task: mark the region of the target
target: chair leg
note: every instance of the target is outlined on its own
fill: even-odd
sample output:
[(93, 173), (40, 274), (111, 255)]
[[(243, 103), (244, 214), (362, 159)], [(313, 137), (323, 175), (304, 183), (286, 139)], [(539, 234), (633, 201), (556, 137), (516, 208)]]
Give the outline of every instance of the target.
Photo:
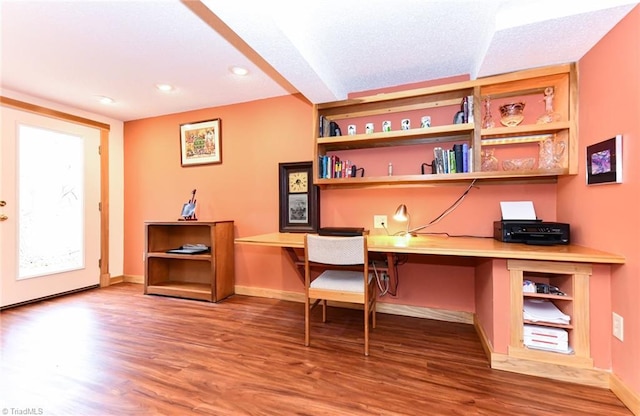
[(377, 291), (374, 287), (373, 294), (372, 309), (371, 314), (372, 312), (372, 327), (375, 328), (376, 328), (376, 315), (377, 295)]
[(323, 314), (322, 319), (323, 323), (326, 323), (327, 311), (327, 300), (323, 299)]
[(305, 301), (305, 346), (309, 346), (310, 344), (310, 303), (309, 298), (310, 297), (306, 296)]
[(368, 302), (365, 302), (364, 307), (364, 354), (365, 356), (369, 356), (369, 306)]

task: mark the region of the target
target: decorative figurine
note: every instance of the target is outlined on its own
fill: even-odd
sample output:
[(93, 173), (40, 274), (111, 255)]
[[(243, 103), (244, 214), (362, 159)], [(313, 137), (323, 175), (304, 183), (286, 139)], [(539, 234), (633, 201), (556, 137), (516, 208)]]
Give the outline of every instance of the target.
[(544, 124), (549, 123), (556, 122), (560, 120), (560, 115), (554, 111), (553, 107), (554, 89), (551, 87), (546, 87), (544, 93), (545, 113), (537, 119), (537, 124)]
[(181, 214), (182, 218), (178, 220), (191, 221), (197, 221), (195, 212), (196, 204), (195, 193), (196, 195), (196, 189), (193, 189), (191, 199), (186, 203), (183, 206)]

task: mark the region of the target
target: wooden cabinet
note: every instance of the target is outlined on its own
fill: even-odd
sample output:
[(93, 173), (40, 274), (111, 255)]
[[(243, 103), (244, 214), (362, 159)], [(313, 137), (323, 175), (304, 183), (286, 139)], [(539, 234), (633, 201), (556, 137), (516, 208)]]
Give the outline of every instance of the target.
[[(234, 221), (205, 222), (201, 221), (177, 221), (175, 222), (145, 222), (145, 274), (144, 293), (178, 297), (216, 302), (234, 294)], [(187, 244), (203, 244), (211, 248), (208, 252), (197, 254), (185, 254), (167, 253), (167, 251), (181, 247)]]
[[(591, 264), (560, 262), (518, 260), (508, 260), (507, 265), (510, 273), (511, 321), (511, 334), (509, 348), (509, 356), (531, 360), (582, 368), (593, 368), (590, 347), (589, 306), (589, 277), (592, 273)], [(524, 345), (524, 324), (530, 324), (545, 328), (558, 328), (566, 330), (568, 334), (568, 344), (572, 352), (568, 354), (529, 348)], [(539, 321), (529, 322), (524, 319), (523, 309), (524, 299), (538, 299), (552, 302), (562, 313), (570, 316), (570, 324), (547, 323)], [(523, 280), (530, 280), (537, 283), (546, 283), (558, 287), (565, 295), (560, 295), (531, 293), (523, 293)]]
[[(415, 185), (467, 181), (474, 179), (486, 181), (554, 182), (559, 175), (577, 174), (577, 84), (575, 63), (558, 66), (524, 71), (479, 79), (392, 93), (388, 93), (316, 105), (314, 176), (320, 187), (367, 187), (397, 185)], [(470, 149), (472, 173), (431, 174), (430, 167), (423, 173), (422, 169), (434, 159), (433, 149), (437, 146), (449, 149), (455, 144), (465, 145)], [(334, 156), (364, 169), (364, 176), (328, 178), (323, 174), (321, 160), (322, 156)], [(499, 106), (511, 102), (525, 102), (524, 119), (521, 124), (511, 127), (501, 126)], [(554, 167), (540, 168), (540, 146), (546, 141), (550, 141), (558, 160)], [(545, 113), (545, 91), (553, 92), (553, 106), (556, 116), (551, 123), (538, 124), (538, 117)], [(469, 122), (456, 124), (454, 120), (465, 98), (474, 103)], [(321, 134), (324, 119), (338, 124), (343, 135), (327, 137)], [(533, 158), (535, 162), (523, 169), (509, 170), (503, 161)], [(490, 108), (495, 127), (483, 129), (484, 101), (487, 97), (490, 101)], [(493, 169), (482, 170), (482, 157), (487, 152), (494, 153), (498, 160)], [(421, 119), (425, 116), (431, 117), (431, 127), (421, 127)], [(391, 131), (382, 131), (383, 121), (391, 121)], [(373, 123), (374, 132), (366, 134), (365, 129), (367, 123)], [(412, 127), (406, 131), (401, 128), (407, 119)], [(393, 165), (393, 174), (389, 176), (388, 163)], [(348, 134), (350, 125), (355, 127), (355, 134)]]

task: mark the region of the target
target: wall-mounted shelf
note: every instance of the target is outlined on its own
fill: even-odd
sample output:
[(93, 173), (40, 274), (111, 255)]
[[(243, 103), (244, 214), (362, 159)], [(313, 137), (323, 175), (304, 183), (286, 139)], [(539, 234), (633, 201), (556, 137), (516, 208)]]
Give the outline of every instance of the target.
[[(352, 123), (359, 134), (328, 137), (316, 133), (314, 167), (315, 183), (323, 188), (358, 187), (419, 186), (465, 184), (474, 179), (484, 183), (541, 183), (556, 182), (558, 176), (577, 174), (577, 84), (575, 63), (525, 71), (462, 82), (321, 104), (316, 105), (316, 132), (321, 133), (322, 120), (335, 121), (344, 133)], [(428, 162), (433, 160), (433, 147), (451, 148), (455, 144), (462, 144), (470, 149), (471, 172), (391, 176), (380, 173), (376, 174), (358, 161), (358, 152), (387, 147), (390, 156), (398, 149), (408, 146), (417, 146), (414, 152), (423, 154), (423, 159)], [(506, 170), (500, 163), (490, 170), (483, 170), (482, 158), (484, 149), (494, 149), (505, 158), (511, 152), (538, 160), (540, 144), (547, 139), (563, 145), (565, 150), (553, 168), (547, 168), (538, 163), (525, 170)], [(367, 174), (363, 177), (329, 177), (321, 172), (320, 159), (325, 155), (339, 158), (346, 151), (349, 159), (359, 167), (364, 167)], [(528, 101), (523, 123), (514, 127), (501, 127), (498, 106), (502, 101)], [(554, 94), (554, 108), (559, 120), (545, 124), (537, 124), (537, 118), (544, 113), (544, 107), (536, 108), (544, 98), (544, 90), (552, 87)], [(474, 103), (468, 123), (452, 124), (456, 112), (460, 111), (462, 100), (466, 98)], [(495, 104), (492, 110), (495, 126), (491, 128), (482, 128), (483, 110), (482, 100), (487, 97)], [(437, 116), (430, 128), (419, 127), (419, 116), (432, 112)], [(395, 129), (389, 132), (380, 132), (379, 120), (390, 120)], [(364, 124), (373, 121), (377, 129), (375, 133), (364, 134)], [(400, 120), (410, 118), (413, 129), (400, 130)]]

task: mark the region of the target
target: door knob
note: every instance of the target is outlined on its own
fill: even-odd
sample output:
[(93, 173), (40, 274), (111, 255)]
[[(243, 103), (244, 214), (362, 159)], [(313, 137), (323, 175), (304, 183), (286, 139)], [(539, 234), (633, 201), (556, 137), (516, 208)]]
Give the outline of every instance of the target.
[(4, 215), (5, 214), (0, 214), (0, 221), (4, 221), (8, 219), (8, 216)]
[(0, 207), (4, 207), (6, 205), (6, 201), (2, 200), (0, 200)]

